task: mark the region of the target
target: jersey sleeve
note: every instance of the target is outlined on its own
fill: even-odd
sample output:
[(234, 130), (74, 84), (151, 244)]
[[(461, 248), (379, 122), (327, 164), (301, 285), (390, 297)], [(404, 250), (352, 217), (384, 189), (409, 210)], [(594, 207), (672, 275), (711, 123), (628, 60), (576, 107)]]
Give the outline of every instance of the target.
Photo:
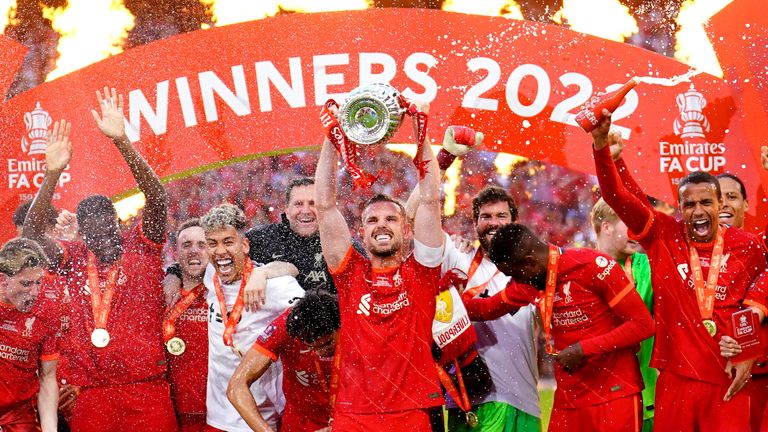
[(58, 359), (59, 355), (59, 337), (57, 328), (43, 324), (45, 335), (42, 341), (42, 345), (40, 355), (40, 359), (44, 361), (49, 361)]
[(131, 229), (128, 233), (125, 238), (136, 239), (136, 247), (144, 249), (146, 253), (160, 253), (162, 250), (164, 243), (165, 242), (157, 243), (146, 237), (143, 231), (142, 224), (143, 226), (143, 219)]
[(271, 261), (271, 257), (266, 256), (264, 252), (266, 249), (262, 247), (264, 238), (263, 231), (266, 227), (257, 227), (249, 230), (245, 233), (245, 235), (249, 242), (249, 256), (251, 260), (258, 263), (265, 264)]
[(287, 318), (291, 310), (287, 310), (268, 325), (266, 329), (258, 336), (253, 348), (255, 349), (268, 357), (274, 362), (282, 355), (283, 349), (287, 344), (290, 337), (287, 332)]
[(414, 239), (414, 248), (413, 255), (417, 262), (425, 267), (432, 268), (440, 266), (443, 260), (445, 245), (445, 240), (441, 246), (435, 248), (427, 246), (417, 240)]
[(497, 319), (508, 313), (515, 312), (520, 308), (534, 302), (538, 291), (533, 287), (528, 285), (515, 283), (514, 281), (510, 280), (506, 287), (493, 296), (485, 298), (481, 297), (467, 298), (467, 295), (462, 298), (468, 313), (470, 320), (477, 321), (485, 321)]
[(607, 204), (613, 209), (633, 234), (639, 238), (645, 235), (653, 222), (655, 213), (651, 210), (636, 196), (625, 187), (610, 154), (610, 150), (608, 146), (604, 148), (593, 152), (598, 180), (602, 195)]
[(629, 192), (640, 200), (644, 205), (650, 209), (653, 209), (645, 193), (630, 173), (628, 168), (623, 158), (621, 158), (614, 162), (614, 163), (623, 185), (627, 190)]
[(634, 346), (652, 335), (655, 329), (653, 320), (642, 299), (628, 279), (616, 261), (609, 260), (607, 265), (603, 267), (595, 265), (595, 277), (593, 283), (598, 295), (604, 299), (608, 306), (618, 318), (620, 324), (609, 332), (580, 341), (585, 356), (595, 356)]

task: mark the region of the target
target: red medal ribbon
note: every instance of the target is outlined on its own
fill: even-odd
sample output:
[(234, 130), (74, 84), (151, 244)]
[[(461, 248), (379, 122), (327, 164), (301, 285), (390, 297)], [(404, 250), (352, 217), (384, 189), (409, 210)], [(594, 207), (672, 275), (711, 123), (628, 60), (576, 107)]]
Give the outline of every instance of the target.
[(547, 354), (557, 354), (551, 340), (551, 324), (553, 313), (553, 308), (557, 278), (558, 267), (560, 254), (560, 250), (557, 246), (550, 244), (549, 249), (547, 271), (546, 285), (544, 297), (538, 304), (542, 317), (543, 325), (543, 329), (545, 337), (545, 348)]
[(726, 226), (720, 226), (715, 241), (710, 262), (708, 277), (705, 285), (701, 264), (698, 253), (695, 247), (690, 246), (690, 259), (691, 269), (697, 301), (700, 313), (703, 320), (712, 320), (713, 315), (716, 287), (719, 276), (724, 247), (724, 235), (726, 230)]
[(427, 166), (430, 161), (421, 160), (424, 145), (425, 145), (428, 118), (427, 114), (419, 110), (415, 104), (408, 101), (401, 96), (401, 102), (403, 105), (408, 107), (406, 113), (414, 117), (414, 136), (416, 137), (417, 151), (414, 157), (413, 162), (418, 171), (420, 179), (424, 177), (428, 171)]
[(355, 143), (348, 139), (335, 115), (329, 108), (335, 107), (338, 108), (338, 104), (333, 99), (329, 99), (322, 108), (320, 120), (326, 132), (326, 135), (343, 159), (347, 170), (353, 180), (353, 188), (369, 189), (375, 181), (377, 177), (364, 172), (357, 164), (357, 147)]
[(440, 380), (447, 392), (459, 407), (461, 409), (465, 412), (471, 411), (471, 405), (464, 383), (462, 374), (457, 360), (454, 359), (453, 363), (456, 371), (457, 378), (459, 385), (458, 391), (452, 380), (443, 367), (436, 363), (436, 369)]
[(163, 322), (163, 327), (162, 327), (164, 342), (166, 342), (175, 336), (175, 323), (178, 319), (199, 297), (206, 290), (202, 282), (191, 290), (187, 291), (181, 290), (182, 297), (170, 310), (166, 312), (166, 316)]
[(227, 314), (226, 305), (218, 274), (219, 273), (215, 273), (213, 279), (214, 286), (219, 304), (222, 318), (225, 324), (225, 329), (223, 335), (223, 339), (225, 346), (234, 347), (233, 337), (236, 331), (236, 326), (241, 316), (244, 305), (244, 289), (248, 279), (253, 269), (253, 263), (246, 257), (242, 276), (238, 294), (235, 303), (231, 312)]
[(632, 256), (628, 256), (625, 261), (624, 266), (624, 271), (630, 283), (631, 283), (634, 287), (635, 283), (634, 277), (632, 271)]
[(107, 275), (106, 284), (102, 298), (102, 293), (99, 281), (100, 281), (96, 256), (89, 250), (88, 255), (87, 262), (88, 282), (91, 289), (91, 296), (92, 310), (94, 321), (94, 327), (97, 329), (106, 329), (114, 291), (120, 270), (120, 266), (114, 263), (110, 265)]
[[(462, 299), (472, 299), (481, 291), (485, 290), (489, 283), (501, 272), (497, 269), (495, 273), (485, 282), (475, 286), (467, 288), (462, 294)], [(467, 281), (472, 279), (482, 261), (484, 255), (481, 249), (478, 249), (469, 267), (467, 275)]]

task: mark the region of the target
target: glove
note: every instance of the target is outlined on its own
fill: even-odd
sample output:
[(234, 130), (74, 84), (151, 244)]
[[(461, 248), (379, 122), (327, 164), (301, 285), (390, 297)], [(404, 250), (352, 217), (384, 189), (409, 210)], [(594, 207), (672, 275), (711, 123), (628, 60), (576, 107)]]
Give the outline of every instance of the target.
[(449, 126), (446, 130), (442, 147), (437, 156), (438, 163), (441, 170), (445, 170), (452, 164), (456, 157), (466, 155), (473, 147), (478, 146), (482, 143), (484, 136), (481, 132), (477, 132), (471, 128), (463, 126)]

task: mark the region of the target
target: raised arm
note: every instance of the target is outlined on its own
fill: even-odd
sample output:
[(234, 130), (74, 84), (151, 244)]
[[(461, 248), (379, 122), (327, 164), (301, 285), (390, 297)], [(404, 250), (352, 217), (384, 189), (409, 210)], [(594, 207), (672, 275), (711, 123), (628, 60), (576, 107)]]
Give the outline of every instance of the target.
[[(440, 200), (440, 170), (431, 147), (427, 141), (422, 146), (422, 151), (420, 157), (420, 161), (426, 162), (426, 173), (420, 178), (418, 183), (419, 193), (419, 205), (416, 211), (414, 222), (414, 239), (428, 247), (435, 248), (440, 247), (443, 243), (444, 238), (442, 230)], [(427, 112), (429, 107), (425, 105), (422, 111)]]
[(29, 210), (23, 226), (22, 236), (33, 240), (40, 244), (51, 261), (52, 266), (56, 267), (61, 261), (64, 252), (57, 242), (47, 234), (48, 223), (47, 210), (52, 204), (52, 199), (61, 174), (68, 165), (72, 156), (72, 146), (69, 138), (72, 125), (63, 120), (55, 123), (49, 138), (49, 142), (46, 149), (46, 169), (40, 189)]
[(631, 175), (627, 166), (622, 156), (625, 145), (618, 131), (611, 131), (608, 136), (609, 144), (612, 158), (624, 186), (628, 191), (634, 195), (644, 204), (649, 208), (652, 208), (647, 196), (639, 185)]
[(336, 176), (338, 164), (338, 155), (330, 141), (326, 138), (323, 143), (320, 154), (315, 174), (315, 188), (316, 200), (315, 204), (318, 215), (319, 232), (324, 259), (331, 270), (338, 268), (352, 243), (348, 226), (336, 203)]
[(272, 363), (272, 359), (257, 349), (251, 348), (246, 354), (230, 379), (227, 389), (227, 397), (232, 404), (253, 431), (262, 432), (272, 432), (271, 428), (261, 415), (257, 404), (250, 390), (251, 384), (261, 377), (266, 371)]
[(619, 175), (610, 153), (608, 135), (610, 127), (610, 113), (604, 109), (605, 118), (592, 132), (593, 140), (593, 151), (599, 185), (604, 199), (633, 233), (638, 234), (643, 232), (654, 213), (636, 196), (625, 187)]
[(96, 92), (99, 104), (101, 115), (95, 110), (91, 110), (93, 117), (102, 133), (111, 139), (130, 169), (140, 191), (145, 195), (146, 203), (143, 213), (142, 230), (147, 238), (157, 243), (162, 243), (165, 239), (166, 217), (167, 208), (166, 199), (166, 193), (158, 177), (131, 143), (125, 132), (125, 121), (123, 113), (123, 95), (118, 95), (114, 87), (111, 91), (105, 86), (103, 97), (100, 91)]

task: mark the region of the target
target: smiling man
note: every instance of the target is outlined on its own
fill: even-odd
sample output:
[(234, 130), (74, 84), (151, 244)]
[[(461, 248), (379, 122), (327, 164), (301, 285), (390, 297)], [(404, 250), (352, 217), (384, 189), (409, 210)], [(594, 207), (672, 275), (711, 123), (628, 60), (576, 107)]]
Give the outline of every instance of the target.
[[(303, 297), (304, 291), (293, 277), (280, 274), (267, 266), (256, 267), (248, 257), (249, 243), (244, 234), (245, 216), (239, 208), (230, 204), (222, 204), (211, 209), (201, 220), (206, 239), (209, 262), (204, 278), (204, 283), (207, 289), (208, 325), (208, 350), (209, 354), (206, 404), (209, 429), (233, 432), (246, 432), (252, 430), (227, 398), (226, 391), (229, 380), (240, 362), (243, 355), (270, 323), (289, 307), (293, 299)], [(276, 363), (250, 388), (262, 417), (270, 427), (276, 428), (278, 415), (285, 402), (279, 385), (282, 368)], [(257, 311), (244, 310), (244, 289), (249, 277), (266, 279), (267, 302)]]
[(625, 186), (611, 157), (609, 145), (610, 112), (604, 111), (606, 118), (593, 132), (596, 171), (604, 199), (626, 224), (630, 233), (647, 251), (652, 270), (652, 281), (655, 291), (656, 338), (651, 365), (660, 370), (656, 395), (655, 426), (657, 430), (674, 431), (741, 431), (749, 429), (749, 395), (741, 390), (746, 383), (753, 362), (748, 361), (732, 365), (720, 356), (719, 339), (726, 332), (733, 313), (746, 306), (752, 306), (759, 315), (764, 316), (765, 306), (750, 298), (749, 287), (767, 265), (758, 238), (740, 229), (719, 224), (722, 203), (718, 180), (705, 172), (693, 172), (684, 177), (678, 185), (678, 204), (682, 214), (681, 221), (649, 208)]
[(742, 181), (735, 175), (727, 173), (716, 176), (720, 186), (722, 200), (722, 204), (719, 215), (720, 222), (734, 227), (743, 228), (745, 216), (745, 212), (749, 210), (749, 203), (747, 199), (746, 189)]

